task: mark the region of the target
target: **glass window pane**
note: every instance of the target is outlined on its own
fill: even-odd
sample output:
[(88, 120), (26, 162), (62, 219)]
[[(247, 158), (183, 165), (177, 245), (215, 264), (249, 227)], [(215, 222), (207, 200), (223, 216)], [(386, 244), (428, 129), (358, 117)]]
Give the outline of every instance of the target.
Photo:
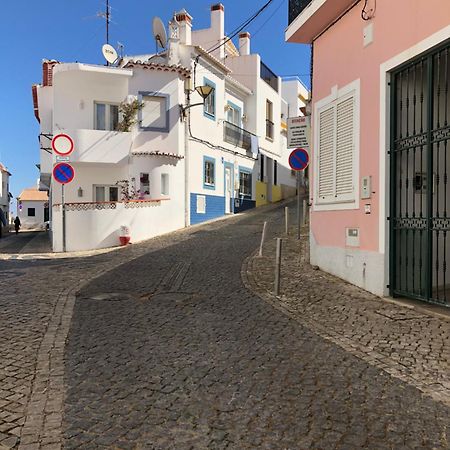
[(141, 173), (140, 176), (140, 194), (147, 195), (151, 194), (150, 193), (150, 192), (149, 173)]
[(104, 186), (96, 186), (95, 189), (95, 201), (98, 202), (104, 202), (105, 200), (105, 190)]
[(164, 195), (169, 195), (169, 175), (167, 174), (161, 174), (161, 194)]
[(109, 187), (109, 201), (114, 202), (118, 201), (118, 187)]
[(96, 119), (95, 128), (97, 130), (105, 130), (106, 128), (106, 104), (96, 103), (95, 106), (95, 121)]
[(109, 105), (110, 109), (109, 125), (109, 129), (113, 131), (117, 129), (117, 127), (119, 120), (119, 109), (118, 105)]

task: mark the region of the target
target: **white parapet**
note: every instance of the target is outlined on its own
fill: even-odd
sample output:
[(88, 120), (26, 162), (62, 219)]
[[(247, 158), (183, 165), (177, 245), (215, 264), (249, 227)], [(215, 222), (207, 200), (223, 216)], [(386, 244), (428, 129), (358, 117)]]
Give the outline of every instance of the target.
[(70, 136), (74, 143), (74, 150), (69, 159), (74, 162), (95, 163), (117, 164), (121, 162), (129, 156), (132, 141), (130, 132), (105, 131), (101, 130), (78, 129), (74, 130), (64, 130), (64, 133)]
[[(174, 206), (170, 199), (121, 202), (102, 202), (70, 203), (66, 204), (66, 251), (80, 251), (112, 247), (120, 245), (120, 235), (121, 227), (126, 225), (130, 230), (131, 242), (134, 243), (182, 228), (184, 224), (182, 214), (174, 214), (173, 210)], [(53, 206), (53, 251), (62, 252), (62, 208), (59, 204)]]

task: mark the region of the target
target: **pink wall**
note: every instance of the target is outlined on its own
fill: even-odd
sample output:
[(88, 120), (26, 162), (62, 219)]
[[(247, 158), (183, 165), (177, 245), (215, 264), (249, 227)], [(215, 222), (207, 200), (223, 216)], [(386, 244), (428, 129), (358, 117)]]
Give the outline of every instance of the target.
[[(372, 189), (375, 193), (370, 200), (359, 200), (360, 210), (332, 211), (314, 211), (311, 218), (313, 234), (319, 245), (345, 247), (345, 227), (360, 227), (360, 249), (378, 251), (379, 205), (379, 147), (380, 109), (380, 65), (386, 61), (450, 24), (450, 0), (377, 0), (376, 17), (372, 20), (374, 29), (374, 41), (366, 47), (363, 46), (363, 29), (370, 23), (361, 19), (362, 2), (358, 3), (355, 7), (332, 27), (314, 42), (314, 62), (313, 101), (316, 102), (329, 95), (333, 86), (340, 88), (359, 78), (361, 82), (360, 100), (361, 104), (360, 156), (359, 183), (362, 176), (372, 175)], [(365, 203), (371, 203), (372, 212), (369, 216), (364, 213)], [(311, 197), (316, 194), (311, 189)]]

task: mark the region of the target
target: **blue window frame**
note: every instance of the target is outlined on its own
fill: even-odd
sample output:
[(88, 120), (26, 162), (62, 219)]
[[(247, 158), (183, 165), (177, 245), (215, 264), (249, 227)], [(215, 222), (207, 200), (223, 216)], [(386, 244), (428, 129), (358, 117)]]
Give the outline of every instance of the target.
[(210, 189), (214, 190), (216, 183), (216, 168), (215, 159), (210, 157), (204, 156), (203, 159), (203, 187), (206, 189)]
[(227, 121), (241, 128), (242, 124), (242, 112), (241, 108), (237, 105), (230, 101), (228, 101), (227, 104), (228, 105), (227, 112)]
[(251, 198), (252, 196), (252, 170), (248, 168), (245, 168), (240, 166), (239, 169), (239, 189), (240, 195), (246, 197)]
[(215, 120), (216, 112), (216, 84), (206, 78), (204, 78), (204, 85), (206, 85), (210, 86), (214, 88), (213, 92), (206, 98), (204, 105), (204, 115), (212, 120)]
[(169, 94), (165, 94), (149, 91), (140, 91), (138, 97), (139, 101), (143, 103), (143, 107), (138, 111), (139, 128), (144, 131), (156, 131), (169, 132), (170, 125), (169, 122)]

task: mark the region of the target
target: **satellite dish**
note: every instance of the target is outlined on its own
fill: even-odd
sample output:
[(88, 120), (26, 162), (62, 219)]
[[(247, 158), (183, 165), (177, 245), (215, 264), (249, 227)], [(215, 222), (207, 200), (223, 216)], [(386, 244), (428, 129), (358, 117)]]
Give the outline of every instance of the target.
[(118, 58), (118, 56), (116, 50), (112, 46), (108, 44), (104, 44), (102, 47), (102, 51), (103, 55), (107, 62), (111, 64), (115, 62)]
[(154, 17), (153, 20), (153, 35), (156, 41), (161, 47), (162, 48), (166, 48), (167, 42), (167, 35), (166, 30), (164, 24), (160, 18), (158, 17)]

